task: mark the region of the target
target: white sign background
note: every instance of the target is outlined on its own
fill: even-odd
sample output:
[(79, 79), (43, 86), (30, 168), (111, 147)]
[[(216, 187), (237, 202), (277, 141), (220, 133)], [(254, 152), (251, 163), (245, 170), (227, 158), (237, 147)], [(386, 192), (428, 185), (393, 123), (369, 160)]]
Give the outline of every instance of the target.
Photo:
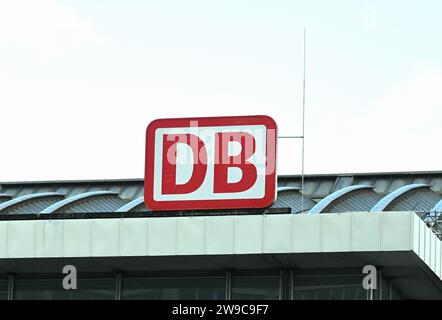
[[(159, 128), (155, 130), (154, 182), (153, 191), (153, 198), (157, 201), (162, 201), (224, 199), (259, 199), (264, 197), (265, 193), (265, 186), (266, 172), (265, 168), (266, 160), (266, 127), (263, 125), (245, 125), (243, 126), (220, 126), (198, 127), (164, 128)], [(191, 193), (185, 194), (162, 194), (162, 176), (163, 138), (165, 134), (186, 134), (188, 133), (198, 136), (205, 144), (207, 155), (207, 168), (206, 177), (200, 188)], [(257, 169), (257, 179), (254, 185), (249, 189), (243, 192), (227, 193), (213, 193), (214, 183), (215, 136), (219, 132), (246, 132), (252, 135), (255, 139), (255, 152), (247, 161), (255, 165)], [(177, 149), (177, 183), (184, 183), (190, 178), (193, 165), (188, 159), (192, 159), (188, 152), (192, 149), (179, 146), (178, 144)], [(229, 168), (228, 173), (228, 182), (234, 182), (241, 179), (241, 170), (236, 168)], [(235, 147), (235, 143), (229, 142), (229, 156), (234, 156), (240, 152), (240, 148)]]

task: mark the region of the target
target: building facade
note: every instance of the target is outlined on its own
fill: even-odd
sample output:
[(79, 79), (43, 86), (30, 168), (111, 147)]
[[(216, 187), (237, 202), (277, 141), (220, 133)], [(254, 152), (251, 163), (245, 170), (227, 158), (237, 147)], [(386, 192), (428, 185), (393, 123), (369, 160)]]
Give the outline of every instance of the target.
[[(279, 176), (278, 181), (278, 199), (271, 208), (260, 210), (222, 210), (206, 212), (150, 212), (143, 203), (143, 180), (20, 182), (0, 183), (0, 299), (294, 299), (442, 299), (442, 250), (441, 246), (442, 172), (417, 172), (341, 175), (306, 175), (303, 191), (300, 176)], [(67, 290), (62, 286), (67, 274), (62, 271), (67, 266), (76, 270), (77, 289)], [(366, 289), (363, 285), (366, 265), (375, 268), (376, 289)]]

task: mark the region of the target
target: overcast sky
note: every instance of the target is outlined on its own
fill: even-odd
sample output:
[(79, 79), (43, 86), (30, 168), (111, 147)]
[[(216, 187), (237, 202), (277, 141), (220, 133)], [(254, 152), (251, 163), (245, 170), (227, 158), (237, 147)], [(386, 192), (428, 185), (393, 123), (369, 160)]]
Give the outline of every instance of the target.
[[(175, 117), (268, 114), (277, 121), (281, 135), (297, 135), (301, 134), (303, 29), (307, 28), (307, 76), (305, 166), (306, 173), (442, 170), (442, 125), (442, 1), (327, 1), (159, 0), (129, 1), (89, 0), (64, 1), (48, 0), (0, 0), (0, 181), (34, 180), (140, 178), (144, 176), (145, 128), (155, 118)], [(283, 140), (279, 145), (278, 174), (296, 174), (300, 172), (301, 153), (300, 142)]]

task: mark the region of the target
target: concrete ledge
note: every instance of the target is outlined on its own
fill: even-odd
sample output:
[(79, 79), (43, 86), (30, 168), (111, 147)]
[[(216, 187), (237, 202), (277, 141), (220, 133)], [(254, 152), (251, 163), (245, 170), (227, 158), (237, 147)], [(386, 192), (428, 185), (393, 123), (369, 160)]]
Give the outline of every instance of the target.
[(414, 251), (437, 276), (442, 280), (442, 249), (440, 241), (413, 212), (385, 212), (381, 213), (353, 212), (355, 213), (304, 215), (282, 214), (274, 215), (178, 217), (113, 219), (5, 221), (0, 221), (0, 259), (42, 258), (117, 257), (135, 257), (211, 255), (276, 254), (329, 253), (374, 252), (387, 252)]

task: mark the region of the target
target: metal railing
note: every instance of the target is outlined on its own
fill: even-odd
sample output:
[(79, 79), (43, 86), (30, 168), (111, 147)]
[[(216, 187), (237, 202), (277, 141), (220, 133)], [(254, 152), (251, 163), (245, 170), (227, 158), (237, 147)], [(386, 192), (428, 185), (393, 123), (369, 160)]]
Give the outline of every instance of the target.
[(436, 235), (442, 242), (442, 211), (425, 211), (423, 212), (416, 212), (417, 214), (426, 224)]

